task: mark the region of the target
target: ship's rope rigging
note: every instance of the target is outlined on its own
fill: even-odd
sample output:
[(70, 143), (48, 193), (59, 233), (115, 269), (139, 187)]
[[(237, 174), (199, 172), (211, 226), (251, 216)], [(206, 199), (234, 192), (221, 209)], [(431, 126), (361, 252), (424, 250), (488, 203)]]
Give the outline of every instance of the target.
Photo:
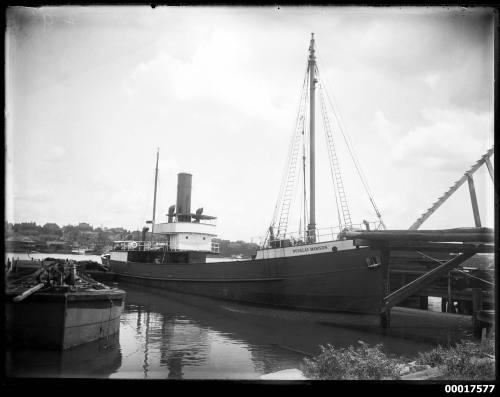
[(336, 121), (337, 121), (337, 126), (341, 133), (355, 168), (363, 186), (368, 197), (383, 229), (387, 229), (383, 221), (382, 216), (376, 204), (372, 193), (355, 152), (346, 128), (344, 126), (343, 120), (340, 112), (337, 111), (337, 106), (335, 106), (335, 102), (331, 98), (327, 89), (323, 89), (322, 79), (320, 79), (319, 69), (316, 66), (316, 71), (318, 78), (320, 88), (320, 92), (324, 92)]
[[(330, 97), (328, 90), (325, 90), (327, 99), (331, 109), (335, 117), (335, 119), (338, 123), (338, 127), (343, 137), (349, 153), (359, 177), (362, 183), (366, 193), (369, 199), (383, 229), (387, 229), (382, 219), (382, 216), (378, 208), (375, 203), (373, 195), (369, 187), (366, 177), (365, 177), (355, 152), (349, 136), (346, 129), (344, 127), (343, 120), (340, 113), (336, 109), (335, 103)], [(318, 76), (320, 71), (317, 68)]]
[(273, 240), (281, 237), (285, 235), (288, 225), (289, 212), (292, 202), (297, 180), (296, 176), (297, 170), (297, 159), (302, 139), (305, 126), (306, 111), (306, 107), (308, 96), (308, 65), (306, 65), (306, 70), (302, 86), (302, 91), (298, 106), (298, 110), (295, 125), (291, 139), (287, 157), (282, 175), (283, 175), (277, 200), (272, 219), (271, 225), (267, 232), (264, 244), (269, 240)]
[[(334, 194), (336, 202), (339, 226), (339, 230), (352, 227), (352, 223), (346, 195), (339, 163), (334, 144), (332, 130), (328, 116), (323, 91), (323, 85), (319, 79), (318, 80), (319, 94), (323, 123), (325, 131), (325, 137), (330, 163), (330, 171), (334, 188)], [(340, 213), (340, 212), (342, 212), (342, 218)]]
[[(307, 227), (309, 220), (307, 214), (307, 210), (308, 204), (307, 204), (306, 171), (306, 152), (305, 137), (304, 128), (302, 131), (303, 144), (302, 149), (303, 147), (303, 153), (302, 157), (303, 161), (302, 172), (302, 179), (303, 183), (302, 184), (303, 188), (302, 201), (302, 205), (303, 207), (301, 212), (303, 215), (302, 222), (303, 220), (303, 235), (305, 236), (307, 232)], [(302, 233), (302, 224), (299, 227), (300, 232)]]
[[(299, 181), (303, 183), (303, 192), (300, 201), (299, 236), (305, 240), (307, 235), (307, 209), (306, 174), (305, 170), (306, 158), (306, 136), (305, 132), (306, 120), (310, 116), (306, 106), (309, 99), (310, 84), (309, 83), (310, 67), (308, 62), (305, 72), (295, 125), (292, 136), (278, 196), (271, 224), (267, 232), (264, 245), (269, 241), (286, 239), (288, 230), (290, 211), (294, 197), (294, 192)], [(386, 228), (362, 170), (340, 116), (328, 92), (324, 87), (317, 65), (314, 64), (315, 82), (318, 88), (323, 126), (330, 163), (330, 172), (334, 188), (334, 194), (338, 219), (339, 230), (352, 228), (352, 222), (333, 137), (334, 126), (340, 131), (363, 187), (379, 220), (379, 227)], [(328, 115), (330, 109), (336, 122), (333, 126)], [(302, 146), (302, 167), (299, 167), (299, 162), (300, 146)]]

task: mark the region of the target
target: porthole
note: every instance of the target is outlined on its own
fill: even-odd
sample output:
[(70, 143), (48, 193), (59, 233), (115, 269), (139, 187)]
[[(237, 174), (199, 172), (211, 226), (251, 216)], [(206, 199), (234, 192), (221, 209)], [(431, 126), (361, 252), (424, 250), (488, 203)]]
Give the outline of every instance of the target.
[(188, 239), (188, 236), (186, 236), (186, 239)]

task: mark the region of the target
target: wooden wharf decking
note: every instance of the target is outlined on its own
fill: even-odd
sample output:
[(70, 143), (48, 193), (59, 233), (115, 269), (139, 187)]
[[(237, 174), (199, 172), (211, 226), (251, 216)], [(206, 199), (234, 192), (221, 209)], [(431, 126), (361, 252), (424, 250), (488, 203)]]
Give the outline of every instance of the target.
[[(450, 301), (458, 297), (457, 291), (451, 292), (451, 282), (449, 282), (445, 293), (443, 289), (435, 286), (436, 282), (452, 274), (457, 274), (457, 268), (478, 253), (494, 253), (494, 234), (492, 228), (476, 227), (439, 230), (395, 230), (373, 231), (351, 231), (346, 233), (347, 237), (353, 239), (355, 246), (368, 246), (373, 249), (380, 251), (381, 267), (383, 274), (383, 286), (385, 293), (381, 303), (380, 318), (382, 328), (390, 327), (390, 312), (392, 308), (412, 296), (445, 296)], [(460, 292), (460, 300), (473, 302), (473, 314), (478, 324), (482, 323), (478, 318), (479, 313), (483, 310), (483, 303), (493, 303), (493, 283), (488, 280), (482, 280), (486, 286), (485, 288), (474, 288)], [(426, 253), (437, 253), (441, 259), (434, 260), (435, 264), (429, 268), (415, 269), (415, 264), (411, 264), (411, 255), (407, 255), (406, 260), (399, 261), (390, 260), (394, 252), (400, 252), (413, 253), (415, 259), (419, 255), (426, 257)], [(397, 275), (412, 278), (409, 282), (397, 289), (391, 288), (391, 278)]]

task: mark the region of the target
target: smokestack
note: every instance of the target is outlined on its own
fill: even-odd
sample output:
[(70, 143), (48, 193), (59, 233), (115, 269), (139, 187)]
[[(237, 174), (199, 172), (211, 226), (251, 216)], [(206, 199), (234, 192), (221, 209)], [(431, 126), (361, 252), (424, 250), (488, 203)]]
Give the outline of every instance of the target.
[(177, 198), (177, 202), (176, 206), (177, 214), (177, 218), (178, 222), (191, 222), (191, 215), (182, 215), (185, 214), (190, 214), (191, 196), (191, 187), (192, 175), (185, 173), (178, 173)]

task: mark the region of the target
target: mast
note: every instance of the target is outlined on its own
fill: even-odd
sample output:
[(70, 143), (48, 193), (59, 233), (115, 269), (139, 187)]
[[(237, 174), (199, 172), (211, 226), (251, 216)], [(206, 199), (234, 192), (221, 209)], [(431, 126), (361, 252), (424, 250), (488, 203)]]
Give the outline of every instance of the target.
[(156, 203), (157, 187), (158, 169), (159, 153), (159, 149), (158, 147), (157, 152), (156, 167), (155, 172), (155, 176), (154, 195), (153, 211), (152, 224), (152, 230), (151, 241), (153, 241), (154, 228), (155, 222)]
[(310, 242), (315, 242), (315, 231), (316, 227), (315, 220), (315, 85), (317, 81), (315, 77), (315, 70), (316, 68), (314, 42), (314, 33), (311, 33), (311, 37), (309, 51), (309, 58), (308, 67), (310, 82), (310, 157), (310, 212), (308, 229)]

